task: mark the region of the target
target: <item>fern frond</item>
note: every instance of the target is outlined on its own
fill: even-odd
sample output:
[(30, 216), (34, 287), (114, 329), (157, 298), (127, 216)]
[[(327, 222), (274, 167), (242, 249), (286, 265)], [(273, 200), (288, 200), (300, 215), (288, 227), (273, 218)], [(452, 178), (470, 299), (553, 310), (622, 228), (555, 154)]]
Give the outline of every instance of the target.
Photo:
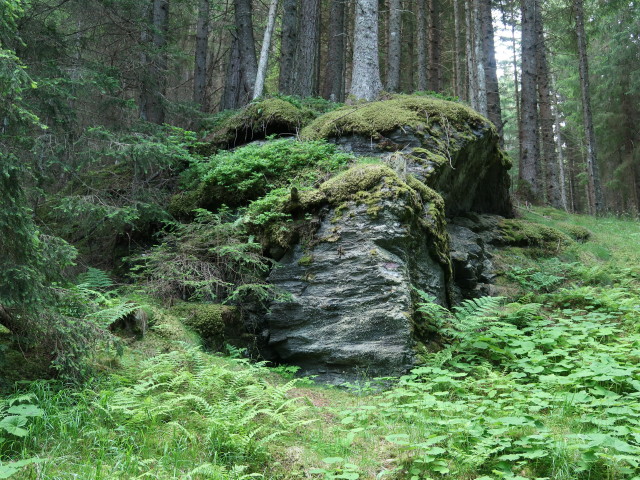
[(77, 286), (91, 290), (96, 290), (105, 291), (113, 288), (114, 284), (113, 280), (108, 275), (105, 271), (91, 267), (89, 267), (87, 271), (78, 276), (78, 282)]
[(86, 319), (96, 323), (103, 328), (107, 328), (114, 323), (124, 318), (139, 309), (140, 305), (130, 302), (124, 302), (115, 306), (103, 309), (87, 315)]

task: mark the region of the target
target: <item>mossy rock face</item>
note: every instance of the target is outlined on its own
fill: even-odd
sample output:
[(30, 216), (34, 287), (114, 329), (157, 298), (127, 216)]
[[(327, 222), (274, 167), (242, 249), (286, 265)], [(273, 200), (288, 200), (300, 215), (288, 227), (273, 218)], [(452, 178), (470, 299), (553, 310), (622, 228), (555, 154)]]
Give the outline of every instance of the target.
[[(319, 379), (331, 382), (351, 381), (360, 371), (372, 376), (402, 374), (415, 363), (414, 347), (422, 332), (413, 286), (430, 293), (442, 304), (448, 305), (452, 272), (449, 254), (449, 239), (445, 227), (444, 201), (440, 195), (411, 175), (404, 177), (385, 164), (358, 164), (331, 178), (312, 190), (283, 193), (282, 212), (292, 212), (292, 220), (277, 224), (264, 237), (265, 243), (276, 246), (279, 241), (282, 254), (279, 267), (271, 271), (269, 282), (277, 288), (291, 293), (290, 298), (272, 305), (264, 319), (269, 331), (268, 348), (274, 358), (302, 367), (302, 374), (318, 375)], [(298, 230), (290, 236), (281, 235), (282, 229)]]
[(495, 127), (485, 118), (473, 110), (461, 104), (423, 96), (395, 95), (386, 100), (344, 107), (319, 117), (301, 131), (301, 139), (323, 139), (333, 141), (347, 150), (360, 155), (382, 157), (390, 166), (403, 175), (409, 173), (442, 195), (448, 216), (454, 216), (466, 211), (472, 211), (512, 216), (512, 207), (508, 193), (510, 181), (507, 173), (511, 163), (499, 146), (499, 138)]
[(487, 122), (485, 118), (472, 109), (461, 104), (424, 96), (394, 95), (390, 99), (381, 101), (342, 107), (318, 118), (302, 130), (301, 135), (302, 139), (325, 139), (342, 137), (350, 135), (360, 135), (382, 140), (385, 135), (391, 133), (400, 128), (407, 127), (423, 132), (435, 128), (439, 128), (445, 121), (454, 129), (471, 133), (474, 128), (482, 128)]
[(303, 110), (284, 100), (277, 98), (269, 98), (248, 105), (230, 117), (220, 126), (203, 140), (204, 145), (200, 149), (200, 153), (207, 154), (215, 153), (218, 149), (225, 149), (248, 143), (254, 140), (259, 140), (274, 134), (294, 134), (312, 119), (309, 112)]
[(546, 252), (551, 252), (558, 251), (571, 244), (573, 241), (568, 235), (552, 227), (542, 225), (525, 221), (520, 219), (504, 219), (499, 224), (500, 238), (499, 242), (504, 245), (520, 247), (531, 247), (540, 249)]

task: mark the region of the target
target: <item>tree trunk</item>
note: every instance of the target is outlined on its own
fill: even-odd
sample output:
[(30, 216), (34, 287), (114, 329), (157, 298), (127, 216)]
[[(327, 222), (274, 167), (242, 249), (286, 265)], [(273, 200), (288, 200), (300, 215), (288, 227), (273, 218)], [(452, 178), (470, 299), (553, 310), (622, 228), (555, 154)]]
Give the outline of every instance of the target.
[(329, 26), (328, 57), (326, 69), (326, 75), (323, 90), (323, 97), (335, 102), (340, 102), (344, 101), (344, 83), (345, 57), (346, 37), (345, 26), (346, 0), (332, 0), (331, 3)]
[(401, 21), (402, 17), (401, 0), (389, 0), (389, 16), (388, 57), (387, 80), (387, 90), (391, 92), (398, 92), (400, 85), (401, 46)]
[(473, 0), (468, 0), (464, 2), (465, 8), (465, 31), (466, 35), (465, 38), (467, 58), (467, 89), (469, 102), (472, 108), (478, 110), (479, 106), (478, 97), (478, 83), (476, 63), (476, 51), (474, 47), (475, 43), (474, 39), (473, 4)]
[(299, 10), (298, 5), (298, 0), (283, 0), (283, 11), (281, 33), (281, 46), (279, 82), (279, 92), (285, 94), (291, 94), (293, 86), (295, 82), (295, 60), (299, 34), (298, 15)]
[(255, 49), (255, 44), (253, 31), (252, 12), (252, 4), (251, 0), (234, 0), (235, 23), (237, 34), (240, 65), (242, 74), (241, 76), (246, 97), (242, 102), (242, 104), (248, 103), (249, 99), (253, 98), (252, 94), (255, 83), (257, 72), (257, 63)]
[(415, 5), (413, 1), (409, 0), (403, 0), (403, 18), (401, 35), (402, 41), (401, 78), (400, 82), (402, 91), (412, 92), (416, 90), (415, 77), (416, 68), (415, 63), (416, 55), (414, 54), (416, 45), (415, 29), (416, 21)]
[(481, 3), (485, 0), (474, 0), (471, 3), (473, 7), (472, 12), (473, 35), (474, 45), (474, 60), (477, 94), (477, 103), (476, 110), (484, 116), (488, 116), (488, 105), (485, 67), (486, 63), (484, 44), (484, 34), (481, 13)]
[(418, 82), (417, 89), (420, 91), (427, 91), (427, 46), (426, 15), (426, 0), (417, 0), (417, 5), (416, 32), (417, 40), (416, 44), (417, 48), (417, 58)]
[(459, 0), (454, 0), (454, 86), (455, 84), (454, 94), (463, 100), (468, 100), (464, 87), (464, 68), (461, 60), (463, 47), (462, 49), (460, 44), (462, 36), (460, 22), (460, 9)]
[(493, 20), (492, 17), (492, 4), (491, 0), (481, 0), (479, 4), (482, 33), (483, 54), (485, 78), (488, 119), (493, 122), (498, 129), (500, 140), (500, 144), (504, 145), (502, 118), (496, 60), (495, 54)]
[(295, 70), (296, 81), (290, 88), (291, 92), (302, 97), (313, 96), (317, 95), (319, 91), (319, 48), (320, 26), (320, 0), (302, 0), (300, 15), (300, 26), (297, 49), (296, 48)]
[(373, 101), (383, 89), (380, 77), (378, 50), (378, 0), (356, 0), (355, 25), (353, 55), (353, 70), (350, 94), (357, 100), (363, 100)]
[(236, 109), (245, 104), (249, 94), (244, 89), (244, 83), (242, 79), (242, 72), (240, 60), (240, 54), (237, 37), (234, 31), (232, 39), (232, 43), (229, 56), (225, 78), (225, 82), (221, 104), (221, 109)]
[(539, 113), (542, 149), (541, 165), (544, 166), (546, 202), (556, 208), (564, 208), (561, 197), (560, 176), (558, 160), (556, 152), (553, 128), (555, 121), (552, 110), (551, 85), (548, 68), (541, 11), (536, 9), (536, 55), (537, 85), (539, 104)]
[(565, 211), (569, 211), (569, 205), (567, 193), (567, 178), (565, 170), (565, 164), (563, 152), (563, 138), (561, 128), (561, 119), (557, 99), (557, 95), (554, 95), (554, 99), (555, 107), (554, 111), (555, 129), (556, 130), (555, 135), (558, 166), (560, 192), (561, 206)]
[(152, 3), (143, 5), (143, 11), (151, 15), (151, 31), (144, 29), (141, 36), (143, 47), (146, 51), (143, 55), (143, 66), (144, 70), (140, 98), (140, 117), (152, 123), (161, 124), (165, 122), (165, 111), (164, 107), (166, 92), (168, 60), (166, 51), (169, 15), (169, 0), (152, 0)]
[(208, 111), (208, 99), (206, 90), (207, 82), (207, 62), (209, 34), (209, 21), (210, 5), (209, 0), (200, 0), (199, 3), (196, 37), (195, 57), (193, 102), (200, 106), (200, 110), (204, 112)]
[(440, 9), (439, 0), (428, 0), (429, 15), (428, 16), (428, 30), (429, 44), (428, 51), (429, 55), (428, 68), (427, 88), (438, 93), (442, 91), (441, 45), (440, 16)]
[(261, 51), (260, 58), (257, 71), (255, 85), (253, 95), (253, 100), (263, 95), (264, 85), (267, 67), (272, 34), (275, 24), (278, 0), (271, 0), (270, 9), (269, 8), (267, 27), (266, 25)]
[(521, 0), (522, 16), (522, 59), (521, 90), (521, 111), (520, 134), (521, 151), (519, 176), (520, 184), (518, 189), (521, 196), (527, 201), (538, 202), (540, 195), (540, 176), (538, 130), (538, 125), (536, 83), (536, 52), (535, 45), (536, 41), (535, 12), (538, 7), (538, 0)]
[(576, 24), (576, 29), (579, 63), (579, 71), (582, 101), (582, 105), (583, 121), (585, 130), (586, 150), (587, 155), (586, 160), (587, 164), (588, 186), (591, 213), (598, 215), (604, 213), (604, 205), (597, 161), (596, 141), (591, 110), (590, 86), (588, 68), (587, 46), (586, 37), (584, 26), (584, 17), (583, 0), (574, 0), (573, 6)]

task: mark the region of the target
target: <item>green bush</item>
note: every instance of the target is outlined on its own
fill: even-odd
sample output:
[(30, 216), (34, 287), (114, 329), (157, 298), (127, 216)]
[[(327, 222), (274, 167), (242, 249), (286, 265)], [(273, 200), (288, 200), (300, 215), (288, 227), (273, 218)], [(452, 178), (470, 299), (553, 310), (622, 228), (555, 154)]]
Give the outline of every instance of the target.
[(183, 184), (186, 190), (197, 192), (184, 197), (190, 202), (194, 200), (196, 206), (206, 208), (216, 208), (223, 204), (230, 206), (246, 205), (249, 201), (257, 199), (275, 188), (291, 184), (305, 186), (314, 184), (334, 172), (344, 168), (353, 157), (337, 150), (336, 146), (322, 141), (300, 142), (290, 139), (281, 139), (262, 144), (251, 144), (233, 151), (223, 151), (207, 160), (195, 162), (183, 175)]

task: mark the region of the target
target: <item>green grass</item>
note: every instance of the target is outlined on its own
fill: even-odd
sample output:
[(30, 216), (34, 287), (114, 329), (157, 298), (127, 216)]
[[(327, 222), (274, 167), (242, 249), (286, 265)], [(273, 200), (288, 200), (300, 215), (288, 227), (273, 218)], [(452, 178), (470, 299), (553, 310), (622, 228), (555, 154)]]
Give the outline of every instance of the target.
[[(548, 479), (553, 480), (630, 480), (640, 478), (640, 223), (621, 219), (575, 216), (549, 209), (524, 212), (524, 220), (554, 227), (570, 236), (586, 229), (591, 235), (545, 255), (518, 248), (506, 249), (497, 260), (503, 270), (501, 285), (505, 299), (490, 309), (468, 304), (453, 315), (424, 304), (424, 309), (450, 341), (439, 353), (425, 355), (423, 363), (407, 376), (391, 381), (375, 381), (339, 388), (314, 385), (308, 380), (291, 380), (291, 372), (202, 353), (192, 345), (195, 341), (169, 313), (157, 312), (156, 323), (145, 340), (132, 345), (120, 363), (81, 388), (63, 388), (55, 382), (35, 382), (19, 387), (31, 395), (17, 403), (41, 408), (44, 414), (25, 419), (26, 436), (0, 434), (0, 459), (5, 462), (36, 458), (41, 461), (23, 467), (11, 479), (178, 479), (272, 478), (454, 480)], [(8, 410), (0, 405), (0, 418)]]

